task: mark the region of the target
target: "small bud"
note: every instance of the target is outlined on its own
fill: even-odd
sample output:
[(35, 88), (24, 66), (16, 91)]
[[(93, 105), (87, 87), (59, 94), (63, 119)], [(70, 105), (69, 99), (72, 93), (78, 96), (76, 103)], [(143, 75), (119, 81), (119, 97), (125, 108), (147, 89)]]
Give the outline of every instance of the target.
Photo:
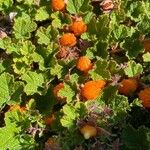
[(101, 7), (104, 12), (105, 13), (109, 12), (114, 9), (114, 4), (112, 0), (103, 0), (100, 4)]

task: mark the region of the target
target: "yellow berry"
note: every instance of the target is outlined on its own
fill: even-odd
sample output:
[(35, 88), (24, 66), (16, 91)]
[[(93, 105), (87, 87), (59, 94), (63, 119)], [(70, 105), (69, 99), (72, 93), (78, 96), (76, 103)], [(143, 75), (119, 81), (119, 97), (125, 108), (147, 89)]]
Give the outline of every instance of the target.
[(86, 125), (81, 128), (80, 129), (81, 134), (83, 135), (85, 139), (90, 139), (88, 138), (95, 137), (97, 134), (97, 130), (94, 126), (88, 125)]

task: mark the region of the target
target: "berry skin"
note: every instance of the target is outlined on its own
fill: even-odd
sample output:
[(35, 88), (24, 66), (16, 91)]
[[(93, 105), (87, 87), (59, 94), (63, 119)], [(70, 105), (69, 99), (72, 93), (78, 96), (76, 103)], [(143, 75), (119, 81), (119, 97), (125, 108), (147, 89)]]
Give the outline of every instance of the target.
[(134, 92), (135, 92), (138, 86), (138, 84), (136, 80), (134, 79), (124, 79), (121, 81), (121, 85), (120, 85), (118, 90), (119, 90), (120, 93), (126, 96), (128, 96), (132, 94)]
[(45, 124), (47, 125), (51, 125), (55, 120), (55, 115), (53, 113), (52, 115), (46, 116), (44, 119)]
[(54, 87), (53, 92), (54, 96), (58, 99), (56, 100), (60, 100), (60, 101), (64, 99), (64, 98), (59, 96), (58, 94), (60, 90), (64, 88), (64, 84), (62, 83), (60, 83)]
[(150, 87), (146, 88), (144, 90), (140, 91), (139, 96), (139, 98), (142, 102), (144, 107), (149, 108), (150, 108)]
[(83, 88), (81, 90), (81, 96), (85, 98), (87, 100), (91, 100), (96, 99), (99, 95), (104, 86), (105, 86), (106, 82), (103, 80), (96, 80), (94, 81), (89, 81), (85, 83)]
[(65, 4), (64, 0), (52, 0), (51, 4), (54, 11), (61, 11), (65, 9)]
[(81, 134), (83, 135), (85, 139), (90, 139), (88, 138), (95, 137), (97, 134), (97, 130), (94, 126), (88, 125), (86, 125), (81, 128), (80, 129)]
[(87, 31), (87, 25), (82, 21), (76, 21), (72, 23), (69, 28), (71, 32), (72, 32), (76, 35), (74, 36), (79, 36), (83, 33)]
[(50, 137), (45, 143), (45, 150), (60, 150), (61, 149), (58, 141), (57, 138), (53, 137)]
[(76, 36), (75, 38), (74, 34), (70, 33), (65, 33), (60, 39), (60, 45), (62, 46), (66, 46), (71, 47), (76, 45), (77, 41)]
[(78, 70), (85, 72), (88, 72), (91, 68), (92, 70), (92, 66), (93, 66), (90, 59), (88, 57), (84, 56), (80, 57), (77, 61), (76, 66)]
[(143, 41), (143, 45), (145, 50), (145, 52), (150, 52), (150, 39), (145, 40)]

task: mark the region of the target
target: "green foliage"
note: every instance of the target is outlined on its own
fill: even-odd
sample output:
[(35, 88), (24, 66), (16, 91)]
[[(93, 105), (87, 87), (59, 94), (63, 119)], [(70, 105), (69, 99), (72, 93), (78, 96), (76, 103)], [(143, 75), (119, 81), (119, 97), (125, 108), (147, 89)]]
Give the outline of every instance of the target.
[[(148, 50), (150, 47), (149, 43), (143, 43), (150, 39), (150, 5), (149, 0), (119, 0), (113, 1), (114, 6), (107, 11), (107, 7), (102, 6), (101, 1), (79, 0), (65, 0), (65, 9), (61, 11), (56, 11), (52, 9), (51, 0), (0, 0), (0, 150), (23, 150), (27, 149), (32, 150), (54, 149), (58, 144), (61, 150), (90, 149), (99, 149), (99, 147), (108, 150), (116, 149), (129, 150), (150, 150), (150, 118), (149, 120), (150, 113), (148, 108), (144, 108), (142, 103), (139, 99), (139, 92), (150, 85), (150, 54)], [(70, 24), (78, 20), (83, 20), (87, 26), (87, 31), (76, 37), (77, 45), (70, 47), (61, 45), (60, 38), (64, 33), (73, 33), (70, 29)], [(87, 81), (104, 79), (106, 84), (100, 92), (98, 97), (94, 100), (85, 101), (82, 96), (82, 88)], [(138, 84), (137, 90), (131, 96), (120, 95), (118, 89), (122, 80), (136, 77)], [(76, 66), (77, 59), (82, 56), (86, 56), (91, 60), (92, 68), (86, 73), (78, 70)], [(89, 124), (95, 127), (98, 131), (96, 136), (86, 140), (80, 132), (80, 128), (86, 124)], [(59, 83), (63, 83), (65, 88), (54, 90), (54, 89)], [(58, 96), (64, 98), (62, 102), (54, 96), (56, 91)], [(97, 94), (97, 91), (90, 91), (86, 90), (87, 94)], [(53, 137), (58, 141), (45, 143), (48, 139), (53, 141)], [(71, 42), (71, 38), (67, 38), (65, 42)], [(81, 30), (79, 25), (76, 30)], [(125, 90), (129, 86), (124, 86)], [(85, 63), (83, 66), (89, 65)], [(115, 148), (116, 144), (119, 148)], [(139, 110), (137, 114), (136, 109)]]
[(88, 11), (91, 11), (91, 6), (89, 4), (89, 0), (76, 0), (78, 1), (74, 0), (70, 0), (69, 2), (68, 0), (67, 9), (70, 14), (78, 14), (82, 12), (84, 13)]
[(58, 33), (56, 29), (55, 29), (51, 26), (49, 26), (46, 30), (44, 27), (40, 27), (37, 31), (36, 35), (38, 38), (38, 42), (39, 44), (43, 44), (47, 45), (51, 44), (52, 38), (53, 40), (57, 38)]
[(96, 61), (98, 62), (95, 63), (94, 69), (93, 69), (89, 72), (91, 76), (91, 77), (93, 80), (106, 79), (106, 80), (110, 79), (110, 72), (107, 70), (108, 64), (109, 63), (105, 60), (100, 59)]
[(40, 7), (37, 11), (36, 15), (35, 16), (35, 20), (38, 21), (42, 21), (45, 20), (50, 18), (48, 17), (50, 17), (48, 12), (46, 8), (47, 7)]
[(15, 22), (13, 27), (14, 29), (14, 34), (17, 40), (18, 39), (29, 39), (31, 36), (31, 32), (35, 31), (37, 27), (36, 23), (32, 20), (30, 16), (26, 14), (25, 14), (21, 17), (19, 17), (15, 19)]
[(71, 103), (69, 102), (73, 101), (73, 99), (75, 95), (75, 90), (74, 92), (75, 88), (74, 90), (70, 85), (66, 84), (65, 84), (63, 89), (59, 91), (58, 95), (60, 95), (62, 97), (66, 97), (66, 98), (67, 103)]
[(124, 70), (126, 75), (129, 77), (133, 77), (137, 75), (140, 75), (141, 74), (143, 70), (142, 65), (138, 64), (137, 64), (133, 61), (129, 61), (128, 64), (127, 68), (124, 69), (126, 70)]
[(1, 94), (0, 99), (0, 107), (1, 107), (6, 103), (11, 103), (9, 104), (13, 103), (11, 104), (15, 103), (19, 103), (21, 99), (20, 100), (23, 89), (23, 83), (19, 81), (15, 82), (14, 79), (15, 78), (11, 75), (7, 73), (4, 73), (0, 75), (0, 80), (1, 84), (0, 89)]
[(135, 129), (131, 126), (129, 125), (125, 127), (123, 131), (122, 138), (123, 144), (125, 144), (126, 148), (130, 150), (132, 149), (133, 150), (140, 150), (140, 149), (144, 150), (148, 150), (150, 147), (150, 130), (147, 128), (143, 127), (137, 128), (139, 129)]
[[(0, 145), (1, 149), (6, 149), (17, 150), (15, 149), (22, 150), (20, 149), (25, 148), (34, 149), (35, 148), (35, 144), (33, 139), (29, 136), (28, 135), (24, 136), (22, 133), (23, 128), (22, 128), (25, 124), (25, 121), (27, 121), (25, 114), (22, 114), (22, 117), (21, 114), (16, 110), (14, 111), (10, 111), (6, 113), (5, 118), (5, 127), (0, 128), (0, 139), (1, 137)], [(18, 127), (19, 123), (24, 123), (20, 127), (19, 125)], [(26, 123), (27, 125), (27, 122)]]
[(27, 95), (31, 95), (35, 93), (39, 93), (39, 90), (37, 89), (42, 88), (42, 84), (44, 83), (44, 78), (42, 74), (41, 73), (31, 72), (31, 71), (24, 74), (21, 76), (22, 80), (26, 82), (26, 84), (24, 88), (24, 92), (25, 91)]
[(1, 0), (0, 3), (0, 11), (5, 11), (9, 9), (11, 6), (12, 8), (13, 2), (13, 0)]
[(143, 55), (143, 61), (146, 62), (150, 62), (150, 53), (148, 52), (144, 54)]

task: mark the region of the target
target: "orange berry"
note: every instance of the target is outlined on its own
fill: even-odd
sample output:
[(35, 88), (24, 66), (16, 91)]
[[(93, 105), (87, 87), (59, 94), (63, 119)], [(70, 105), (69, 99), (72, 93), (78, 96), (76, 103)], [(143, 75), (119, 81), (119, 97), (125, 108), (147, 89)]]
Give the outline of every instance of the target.
[(145, 50), (145, 52), (150, 52), (150, 39), (146, 39), (148, 40), (145, 40), (142, 42)]
[(87, 100), (89, 100), (96, 99), (99, 95), (103, 87), (105, 86), (106, 82), (103, 80), (97, 80), (93, 81), (89, 81), (85, 83), (83, 88), (81, 90), (81, 95)]
[(80, 57), (77, 61), (76, 66), (78, 70), (85, 72), (88, 72), (91, 68), (92, 70), (92, 66), (93, 66), (90, 59), (88, 57), (84, 56)]
[(149, 108), (150, 108), (150, 87), (146, 88), (144, 90), (140, 91), (139, 96), (139, 98), (142, 102), (144, 107)]
[(121, 81), (121, 85), (120, 85), (118, 90), (119, 90), (120, 93), (125, 95), (128, 96), (132, 94), (134, 92), (135, 92), (138, 86), (137, 80), (135, 79), (124, 79)]
[(60, 146), (58, 141), (56, 137), (50, 137), (45, 143), (45, 150), (47, 149), (52, 150), (60, 150)]
[(83, 135), (85, 139), (90, 139), (88, 138), (95, 137), (97, 134), (97, 130), (94, 126), (88, 125), (86, 125), (81, 128), (80, 129), (81, 134)]
[(61, 11), (65, 9), (65, 4), (64, 0), (52, 0), (51, 4), (54, 11)]
[(56, 100), (61, 100), (65, 98), (59, 96), (58, 94), (60, 90), (64, 88), (64, 84), (63, 83), (59, 83), (58, 85), (54, 87), (53, 92), (54, 96), (58, 99)]
[(71, 47), (75, 45), (76, 45), (77, 41), (75, 36), (73, 35), (75, 34), (69, 33), (65, 33), (60, 39), (60, 45), (64, 46), (68, 46)]
[(51, 125), (55, 120), (55, 115), (53, 113), (52, 115), (46, 116), (44, 119), (45, 124), (47, 125)]
[(70, 26), (70, 28), (69, 28), (71, 32), (72, 32), (77, 36), (79, 36), (83, 33), (87, 31), (87, 25), (82, 21), (77, 21), (73, 22)]
[(11, 105), (10, 107), (10, 111), (19, 110), (21, 112), (22, 112), (26, 111), (26, 107), (17, 105)]

